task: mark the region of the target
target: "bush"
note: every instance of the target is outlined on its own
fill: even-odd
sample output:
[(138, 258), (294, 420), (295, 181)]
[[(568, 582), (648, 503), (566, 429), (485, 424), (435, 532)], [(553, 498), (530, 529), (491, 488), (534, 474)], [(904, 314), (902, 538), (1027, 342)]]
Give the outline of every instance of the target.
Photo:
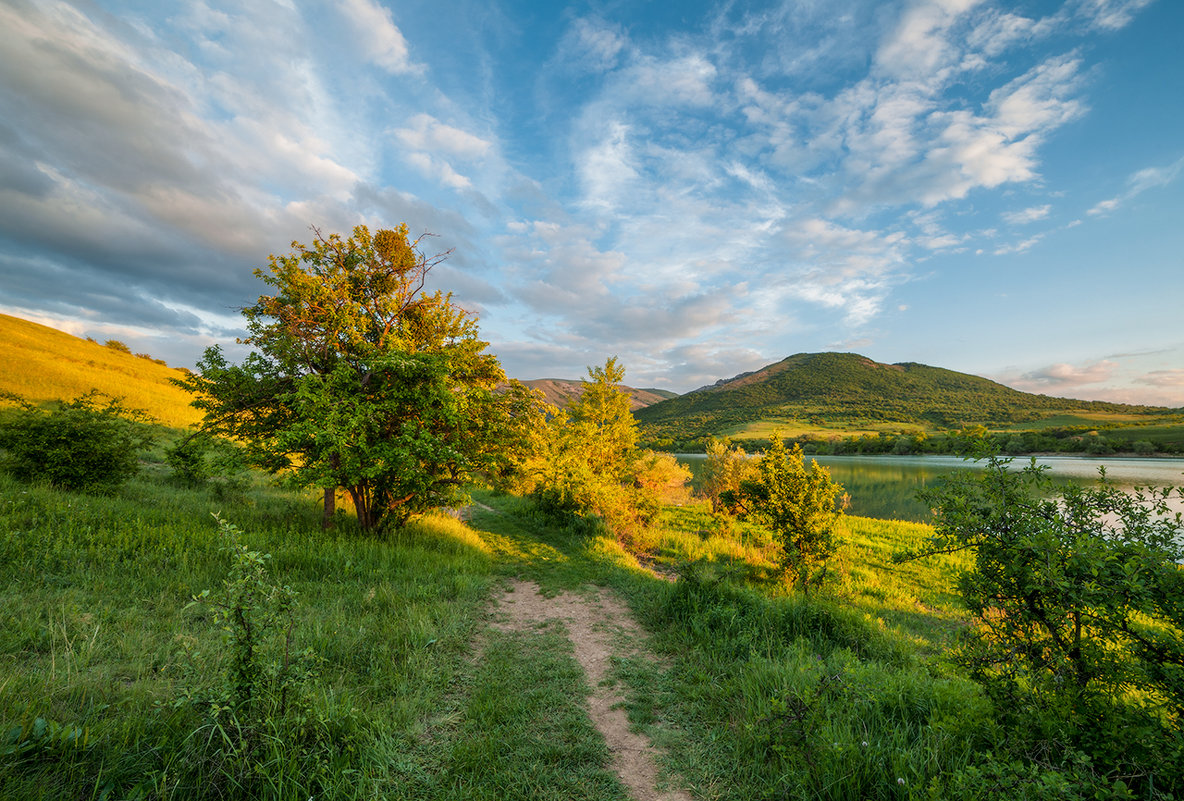
[(201, 435), (193, 435), (165, 448), (165, 462), (172, 469), (171, 481), (181, 486), (192, 487), (211, 486), (220, 497), (233, 496), (245, 490), (248, 483), (248, 470), (241, 450), (229, 440)]
[(1175, 489), (1143, 489), (1127, 495), (1107, 483), (1103, 470), (1097, 488), (1066, 487), (1053, 494), (1043, 470), (1034, 464), (1020, 472), (1008, 470), (1009, 460), (992, 457), (981, 475), (963, 474), (922, 495), (935, 510), (936, 535), (928, 554), (967, 549), (975, 555), (975, 568), (959, 577), (962, 597), (978, 620), (958, 657), (993, 700), (1002, 719), (1028, 751), (1024, 755), (1076, 748), (1090, 760), (1104, 783), (1122, 778), (1133, 786), (1170, 792), (1184, 791), (1184, 734), (1184, 586), (1182, 520), (1167, 504)]
[(120, 401), (92, 391), (70, 402), (57, 402), (56, 408), (45, 412), (17, 398), (23, 408), (0, 427), (0, 447), (4, 452), (2, 466), (20, 481), (44, 481), (59, 489), (94, 492), (109, 492), (131, 478), (138, 470), (138, 453), (150, 443), (151, 438), (142, 424), (150, 420), (144, 412), (127, 408)]

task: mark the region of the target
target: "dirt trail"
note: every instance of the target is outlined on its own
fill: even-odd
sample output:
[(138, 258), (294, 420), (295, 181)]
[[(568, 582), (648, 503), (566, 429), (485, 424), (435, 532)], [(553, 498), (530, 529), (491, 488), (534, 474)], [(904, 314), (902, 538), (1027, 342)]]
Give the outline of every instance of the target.
[(654, 760), (655, 750), (645, 737), (631, 731), (626, 714), (619, 706), (624, 700), (613, 688), (602, 685), (608, 673), (615, 634), (624, 633), (633, 644), (643, 642), (644, 634), (623, 605), (604, 590), (595, 599), (569, 593), (550, 598), (542, 596), (537, 585), (526, 581), (516, 581), (497, 603), (493, 627), (506, 631), (528, 631), (552, 621), (563, 622), (574, 646), (575, 657), (584, 670), (592, 692), (589, 702), (591, 719), (606, 741), (613, 758), (613, 767), (636, 801), (692, 801), (692, 797), (680, 789), (657, 789), (658, 769)]

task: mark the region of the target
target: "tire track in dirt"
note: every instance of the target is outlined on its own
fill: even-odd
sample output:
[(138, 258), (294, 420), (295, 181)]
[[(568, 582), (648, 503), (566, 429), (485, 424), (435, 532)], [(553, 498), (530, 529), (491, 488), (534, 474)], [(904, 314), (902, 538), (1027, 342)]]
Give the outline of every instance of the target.
[(624, 605), (603, 589), (595, 599), (565, 592), (550, 598), (544, 597), (535, 583), (516, 579), (497, 603), (492, 627), (504, 631), (529, 631), (551, 622), (562, 622), (573, 644), (575, 657), (583, 669), (592, 692), (589, 701), (589, 716), (604, 738), (612, 756), (613, 768), (636, 801), (693, 801), (692, 796), (677, 788), (658, 789), (659, 772), (655, 759), (657, 752), (647, 738), (631, 730), (625, 711), (620, 706), (624, 700), (616, 690), (604, 684), (614, 652), (612, 643), (615, 634), (622, 633), (633, 643), (643, 643), (645, 636)]

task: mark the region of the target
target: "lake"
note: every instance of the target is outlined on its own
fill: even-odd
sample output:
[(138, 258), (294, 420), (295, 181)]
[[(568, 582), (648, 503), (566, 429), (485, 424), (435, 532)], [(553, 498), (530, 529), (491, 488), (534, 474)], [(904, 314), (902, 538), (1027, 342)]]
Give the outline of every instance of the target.
[[(829, 469), (833, 480), (843, 485), (851, 500), (848, 514), (877, 518), (928, 522), (931, 518), (928, 508), (916, 499), (916, 492), (954, 471), (982, 469), (982, 464), (951, 456), (886, 456), (810, 456)], [(1055, 481), (1087, 485), (1096, 482), (1099, 464), (1105, 466), (1108, 477), (1115, 486), (1124, 489), (1140, 486), (1184, 485), (1184, 459), (1170, 458), (1161, 459), (1066, 457), (1037, 457), (1037, 464), (1048, 466)], [(706, 458), (705, 454), (676, 454), (677, 458), (691, 469), (696, 478)], [(1012, 463), (1012, 469), (1021, 469), (1028, 464), (1028, 457), (1017, 457)]]

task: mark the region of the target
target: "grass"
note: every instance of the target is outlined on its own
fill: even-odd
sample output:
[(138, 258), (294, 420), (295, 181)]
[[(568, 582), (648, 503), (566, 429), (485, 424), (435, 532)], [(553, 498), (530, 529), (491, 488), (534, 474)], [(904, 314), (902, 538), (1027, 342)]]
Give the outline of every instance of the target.
[[(483, 624), (490, 597), (512, 575), (537, 581), (547, 593), (602, 585), (618, 592), (648, 632), (651, 654), (616, 660), (611, 676), (623, 689), (631, 722), (667, 750), (664, 765), (701, 799), (950, 797), (1001, 736), (987, 700), (943, 658), (967, 618), (953, 590), (957, 572), (966, 565), (954, 557), (896, 565), (890, 557), (929, 536), (925, 525), (847, 517), (833, 592), (806, 600), (764, 582), (772, 557), (767, 531), (718, 518), (696, 503), (665, 509), (640, 561), (596, 525), (546, 520), (517, 498), (482, 491), (467, 523), (445, 515), (426, 516), (382, 539), (361, 535), (344, 516), (334, 532), (322, 532), (315, 500), (258, 482), (241, 493), (172, 487), (158, 465), (111, 497), (76, 495), (0, 480), (0, 736), (0, 798), (180, 798), (623, 799), (627, 794), (609, 768), (609, 754), (585, 714), (587, 686), (566, 638), (554, 628), (524, 633), (492, 631)], [(309, 686), (307, 719), (259, 754), (252, 774), (234, 774), (203, 739), (218, 731), (187, 698), (218, 686), (229, 658), (208, 606), (189, 604), (194, 593), (221, 587), (230, 565), (211, 511), (239, 525), (250, 547), (270, 553), (269, 574), (299, 592), (293, 642), (318, 654), (320, 673)], [(292, 747), (308, 729), (322, 732), (314, 748)]]
[(39, 324), (0, 314), (0, 341), (5, 345), (0, 350), (0, 392), (10, 392), (35, 403), (57, 400), (71, 400), (94, 388), (105, 394), (125, 398), (126, 405), (145, 411), (162, 424), (176, 428), (184, 428), (199, 421), (201, 415), (189, 406), (189, 394), (171, 384), (168, 379), (181, 377), (180, 371), (155, 362), (103, 346)]

